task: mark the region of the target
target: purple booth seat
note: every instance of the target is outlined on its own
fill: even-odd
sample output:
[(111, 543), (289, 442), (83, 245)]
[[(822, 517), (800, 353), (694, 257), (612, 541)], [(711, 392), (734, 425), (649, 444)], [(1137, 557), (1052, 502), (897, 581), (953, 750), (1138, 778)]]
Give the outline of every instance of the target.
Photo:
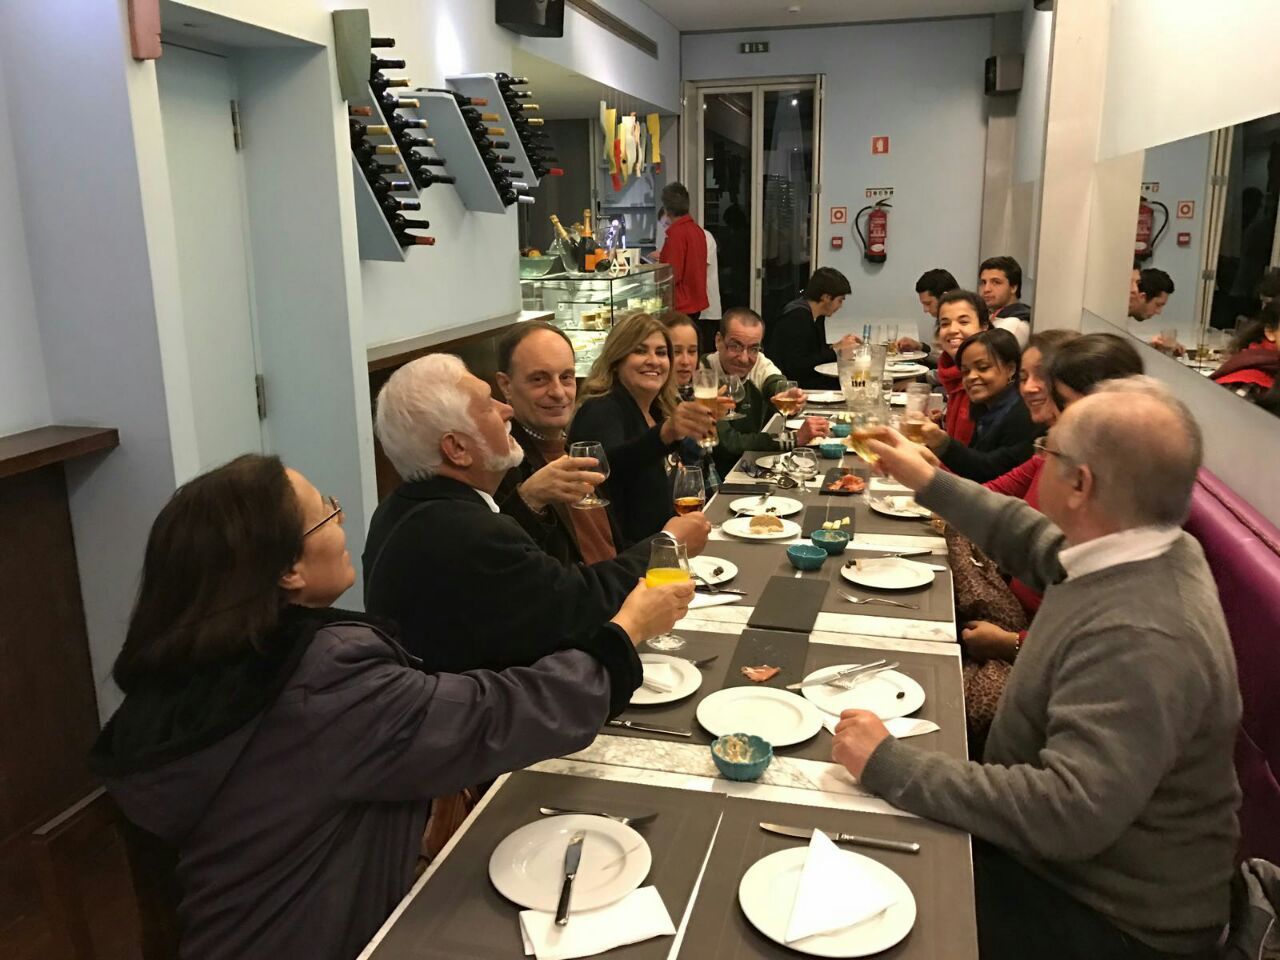
[(1193, 495), (1190, 515), (1185, 527), (1202, 544), (1217, 585), (1236, 656), (1243, 707), (1242, 722), (1235, 753), (1235, 763), (1244, 798), (1240, 812), (1241, 857), (1260, 857), (1280, 864), (1280, 532), (1212, 473), (1202, 470)]

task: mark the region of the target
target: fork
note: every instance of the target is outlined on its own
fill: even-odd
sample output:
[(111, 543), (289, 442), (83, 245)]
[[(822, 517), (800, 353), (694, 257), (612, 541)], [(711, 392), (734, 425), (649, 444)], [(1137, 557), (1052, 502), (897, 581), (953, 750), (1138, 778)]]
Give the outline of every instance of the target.
[(598, 811), (579, 810), (541, 806), (539, 810), (540, 814), (547, 816), (576, 814), (581, 815), (598, 816), (629, 826), (643, 825), (652, 821), (659, 815), (655, 812), (637, 816), (624, 816)]
[(840, 595), (853, 604), (861, 604), (878, 603), (910, 609), (918, 610), (920, 605), (907, 603), (879, 597), (857, 598), (842, 592)]
[(686, 658), (679, 658), (684, 659), (692, 665), (698, 668), (701, 668), (709, 664), (717, 659), (719, 655), (715, 654), (710, 656), (698, 659)]

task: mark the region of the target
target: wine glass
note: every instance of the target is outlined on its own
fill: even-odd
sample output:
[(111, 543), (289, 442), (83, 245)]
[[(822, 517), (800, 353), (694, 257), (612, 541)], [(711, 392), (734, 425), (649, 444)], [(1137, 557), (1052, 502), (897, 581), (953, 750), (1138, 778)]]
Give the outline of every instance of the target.
[[(575, 458), (593, 458), (598, 462), (593, 471), (602, 474), (606, 479), (609, 475), (609, 467), (603, 446), (599, 441), (582, 441), (571, 444), (568, 455)], [(589, 509), (608, 506), (609, 500), (599, 496), (594, 490), (587, 494), (579, 501), (572, 503), (571, 506), (578, 509)]]
[[(705, 367), (700, 367), (694, 371), (692, 383), (695, 402), (709, 410), (715, 419), (719, 419), (719, 395), (720, 381), (718, 371)], [(713, 450), (719, 441), (714, 424), (708, 434), (699, 440), (700, 447), (705, 450)]]
[[(666, 536), (658, 536), (652, 541), (649, 561), (645, 581), (648, 587), (657, 587), (674, 583), (684, 583), (692, 580), (686, 546)], [(648, 639), (647, 644), (651, 649), (668, 652), (682, 649), (686, 644), (685, 640), (673, 634), (667, 633)]]
[(871, 438), (877, 428), (888, 426), (890, 422), (888, 407), (882, 403), (870, 403), (852, 411), (852, 429), (848, 444), (859, 458), (870, 464), (874, 464), (879, 460), (878, 455), (871, 451), (866, 442)]
[(780, 382), (776, 390), (771, 397), (771, 402), (784, 418), (790, 418), (803, 408), (804, 401), (793, 395), (798, 386), (797, 382), (793, 380), (785, 380)]
[(691, 466), (680, 464), (676, 471), (673, 483), (673, 496), (675, 512), (679, 517), (702, 510), (705, 503), (705, 485), (703, 472), (700, 466)]
[(735, 375), (727, 375), (725, 395), (728, 399), (733, 401), (734, 406), (732, 410), (724, 415), (721, 419), (732, 420), (744, 419), (745, 415), (740, 409), (746, 398), (746, 393), (743, 378)]

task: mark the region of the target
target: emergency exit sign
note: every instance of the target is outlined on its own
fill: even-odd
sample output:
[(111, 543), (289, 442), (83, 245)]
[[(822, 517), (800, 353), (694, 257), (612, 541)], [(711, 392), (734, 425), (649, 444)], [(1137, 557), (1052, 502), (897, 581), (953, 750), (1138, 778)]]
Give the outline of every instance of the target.
[(739, 52), (742, 54), (756, 54), (769, 52), (769, 42), (765, 41), (757, 41), (755, 42), (744, 42), (739, 44)]

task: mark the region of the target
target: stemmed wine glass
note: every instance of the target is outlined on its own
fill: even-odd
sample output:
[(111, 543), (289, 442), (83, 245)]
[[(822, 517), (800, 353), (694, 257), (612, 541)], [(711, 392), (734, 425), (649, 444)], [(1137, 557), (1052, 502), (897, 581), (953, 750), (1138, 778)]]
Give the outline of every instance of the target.
[[(686, 546), (666, 536), (658, 536), (652, 541), (649, 562), (645, 580), (647, 587), (656, 587), (676, 583), (684, 583), (692, 580)], [(652, 649), (660, 651), (676, 651), (687, 645), (684, 639), (673, 634), (667, 633), (649, 639), (646, 644)]]
[(725, 384), (726, 389), (725, 396), (734, 403), (733, 409), (724, 415), (721, 419), (732, 420), (744, 419), (745, 415), (740, 409), (746, 398), (746, 393), (743, 378), (736, 375), (728, 375)]
[(705, 503), (705, 485), (703, 472), (700, 466), (689, 466), (680, 464), (675, 474), (673, 484), (673, 496), (675, 512), (680, 516), (702, 510)]
[[(607, 479), (610, 473), (608, 463), (603, 446), (599, 441), (584, 441), (571, 444), (568, 455), (575, 458), (594, 458), (597, 462), (594, 472), (600, 473)], [(578, 509), (589, 509), (608, 506), (610, 501), (598, 495), (594, 490), (587, 494), (579, 501), (572, 503), (571, 506)]]

